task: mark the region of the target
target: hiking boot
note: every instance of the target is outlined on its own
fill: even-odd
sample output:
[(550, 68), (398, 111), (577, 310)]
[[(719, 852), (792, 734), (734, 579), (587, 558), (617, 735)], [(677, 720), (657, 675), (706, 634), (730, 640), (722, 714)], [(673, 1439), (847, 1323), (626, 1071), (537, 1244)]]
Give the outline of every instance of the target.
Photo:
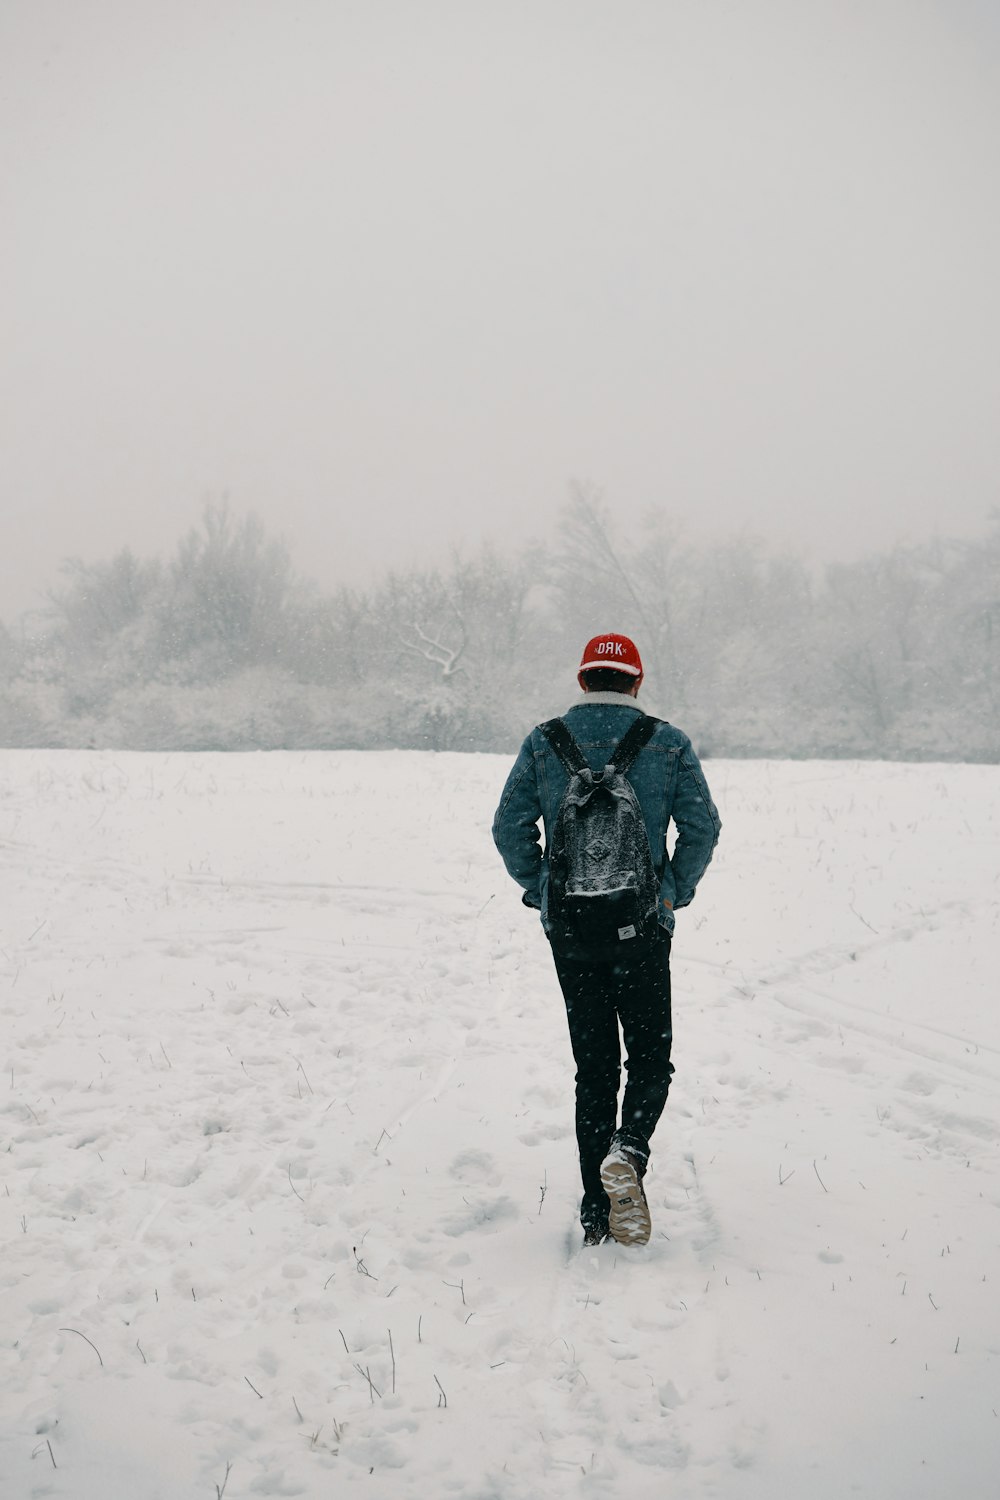
[(608, 1222), (604, 1220), (595, 1222), (584, 1222), (583, 1227), (584, 1231), (583, 1248), (599, 1246), (610, 1238)]
[(642, 1245), (650, 1241), (651, 1223), (649, 1210), (641, 1179), (644, 1164), (634, 1152), (620, 1146), (614, 1146), (603, 1161), (600, 1171), (602, 1184), (609, 1200), (609, 1230), (611, 1238), (621, 1245)]

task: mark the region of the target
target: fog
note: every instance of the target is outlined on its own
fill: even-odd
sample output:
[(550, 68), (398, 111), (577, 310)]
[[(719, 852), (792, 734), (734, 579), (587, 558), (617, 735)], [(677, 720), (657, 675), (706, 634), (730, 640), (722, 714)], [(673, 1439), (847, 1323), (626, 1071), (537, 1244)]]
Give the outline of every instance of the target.
[(510, 752), (530, 725), (563, 711), (577, 698), (580, 652), (598, 620), (637, 639), (645, 668), (641, 701), (648, 711), (682, 725), (704, 755), (1000, 761), (1000, 518), (978, 542), (933, 541), (831, 566), (817, 579), (799, 559), (775, 555), (745, 537), (698, 547), (680, 542), (665, 511), (624, 524), (591, 491), (579, 490), (546, 543), (498, 551), (488, 545), (431, 569), (403, 566), (366, 588), (354, 583), (323, 592), (294, 570), (289, 550), (255, 519), (214, 504), (166, 557), (141, 558), (128, 550), (65, 568), (44, 610), (24, 614), (13, 631), (0, 626), (0, 746), (136, 750), (407, 749)]
[(288, 537), (294, 561), (329, 588), (480, 543), (549, 536), (574, 479), (596, 484), (626, 527), (653, 505), (694, 542), (750, 531), (814, 558), (851, 557), (907, 539), (981, 534), (997, 498), (1000, 319), (1000, 12), (989, 3), (665, 3), (385, 3), (99, 0), (8, 4), (0, 6), (0, 462), (0, 616), (36, 606), (65, 554), (163, 553), (223, 495)]

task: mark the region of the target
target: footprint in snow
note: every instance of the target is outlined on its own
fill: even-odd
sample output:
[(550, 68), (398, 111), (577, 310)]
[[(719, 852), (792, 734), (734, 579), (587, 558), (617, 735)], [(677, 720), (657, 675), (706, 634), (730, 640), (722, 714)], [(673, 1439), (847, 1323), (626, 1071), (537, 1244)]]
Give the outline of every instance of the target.
[(570, 1132), (570, 1126), (561, 1124), (551, 1123), (528, 1130), (517, 1137), (519, 1142), (529, 1147), (533, 1147), (539, 1144), (542, 1140), (557, 1141), (566, 1137)]
[(470, 1149), (460, 1153), (452, 1159), (449, 1169), (450, 1176), (463, 1183), (495, 1186), (501, 1181), (501, 1174), (493, 1157), (487, 1152), (474, 1149)]
[(900, 1088), (914, 1094), (928, 1097), (938, 1089), (938, 1080), (926, 1074), (914, 1072), (901, 1082)]
[(442, 1225), (444, 1233), (453, 1237), (484, 1229), (490, 1229), (517, 1216), (518, 1211), (512, 1199), (508, 1197), (502, 1197), (495, 1199), (483, 1200), (478, 1203), (469, 1203), (446, 1219)]

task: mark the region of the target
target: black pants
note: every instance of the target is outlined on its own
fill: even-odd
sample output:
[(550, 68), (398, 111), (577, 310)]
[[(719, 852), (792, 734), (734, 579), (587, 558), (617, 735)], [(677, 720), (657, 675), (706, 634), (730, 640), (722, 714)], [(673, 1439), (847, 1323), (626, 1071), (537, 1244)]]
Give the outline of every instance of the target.
[[(600, 1166), (613, 1141), (635, 1153), (644, 1168), (649, 1156), (649, 1139), (663, 1111), (674, 1069), (670, 1061), (671, 1041), (670, 935), (661, 928), (651, 949), (640, 958), (604, 964), (572, 962), (553, 949), (556, 970), (566, 1004), (572, 1050), (576, 1064), (576, 1128), (583, 1188), (581, 1215), (584, 1224), (607, 1219), (608, 1201), (600, 1181)], [(619, 1022), (625, 1042), (627, 1081), (619, 1129), (617, 1111), (621, 1061)]]

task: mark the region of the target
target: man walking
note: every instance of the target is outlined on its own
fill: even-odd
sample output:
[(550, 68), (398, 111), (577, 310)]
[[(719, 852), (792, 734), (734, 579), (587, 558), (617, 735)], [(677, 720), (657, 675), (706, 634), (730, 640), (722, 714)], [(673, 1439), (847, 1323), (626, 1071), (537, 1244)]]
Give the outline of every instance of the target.
[[(585, 1244), (599, 1244), (609, 1236), (623, 1245), (647, 1243), (651, 1221), (642, 1183), (650, 1155), (650, 1138), (664, 1108), (673, 1071), (669, 956), (675, 911), (688, 905), (717, 844), (721, 824), (690, 740), (672, 725), (645, 715), (636, 700), (644, 675), (638, 649), (628, 637), (611, 633), (593, 637), (584, 650), (578, 677), (584, 696), (561, 718), (535, 727), (525, 740), (503, 790), (492, 833), (510, 876), (523, 888), (523, 903), (540, 911), (564, 997), (576, 1070), (576, 1128), (583, 1188), (581, 1215)], [(621, 1061), (619, 1022), (625, 1042), (627, 1082), (619, 1125), (617, 1107)], [(677, 833), (673, 853), (668, 858), (666, 836), (671, 820)], [(628, 870), (606, 874), (624, 852)], [(642, 892), (651, 891), (647, 921)], [(539, 819), (545, 828), (545, 846), (540, 845)]]

